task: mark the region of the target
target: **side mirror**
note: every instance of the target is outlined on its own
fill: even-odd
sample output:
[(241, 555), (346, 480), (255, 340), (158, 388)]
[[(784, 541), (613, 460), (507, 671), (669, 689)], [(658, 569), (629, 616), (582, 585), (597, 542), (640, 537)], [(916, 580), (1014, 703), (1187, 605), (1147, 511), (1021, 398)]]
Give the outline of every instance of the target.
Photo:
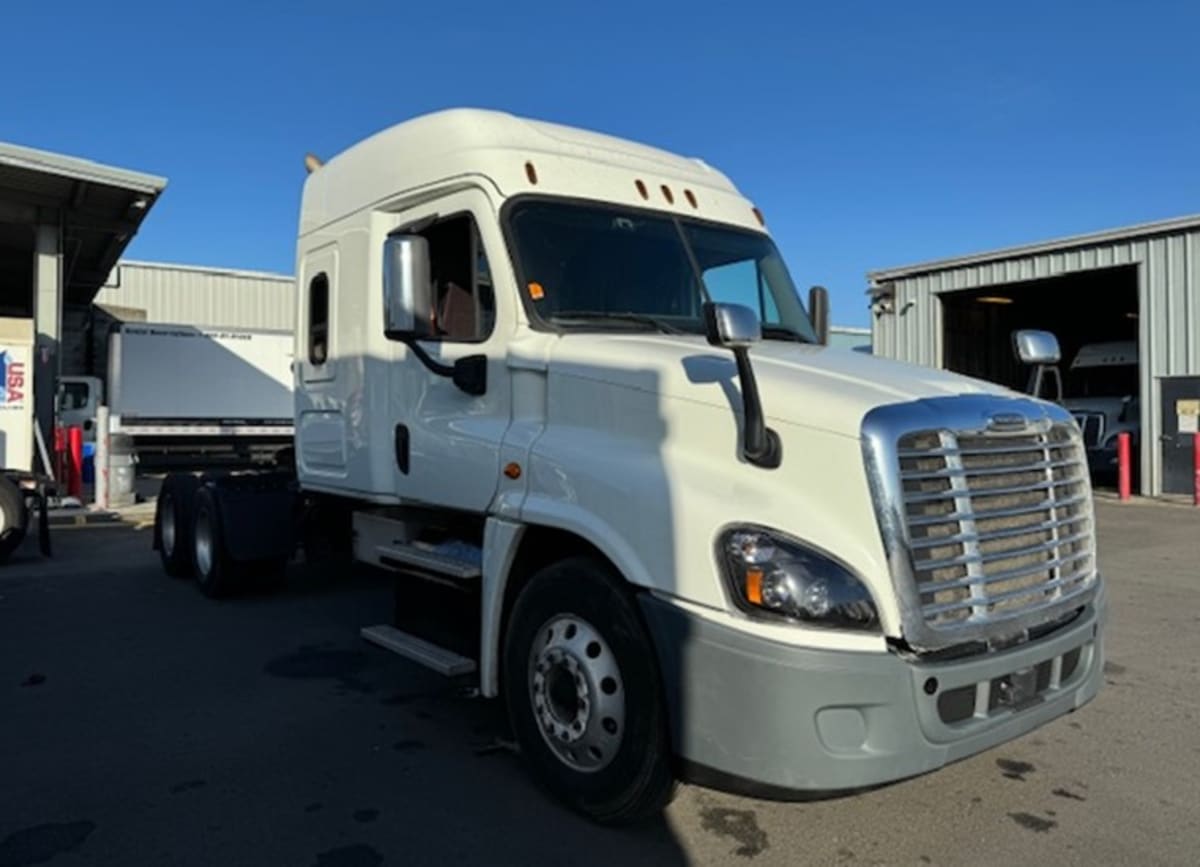
[(432, 333), (431, 316), (433, 307), (432, 286), (430, 271), (428, 241), (422, 236), (398, 234), (388, 236), (384, 244), (383, 283), (385, 333), (391, 339), (401, 340), (421, 338)]
[(1062, 378), (1057, 365), (1061, 357), (1061, 352), (1056, 336), (1048, 331), (1028, 330), (1021, 330), (1013, 333), (1013, 342), (1016, 355), (1022, 363), (1034, 366), (1026, 390), (1034, 398), (1042, 398), (1048, 381), (1053, 380), (1053, 390), (1045, 395), (1046, 399), (1059, 404), (1062, 400)]
[(830, 309), (827, 289), (822, 286), (812, 286), (809, 291), (809, 312), (818, 344), (827, 346), (830, 324)]
[(1014, 343), (1016, 353), (1020, 361), (1026, 364), (1057, 364), (1061, 359), (1061, 351), (1056, 337), (1052, 332), (1033, 330), (1022, 330), (1014, 333)]
[(744, 349), (761, 340), (761, 325), (757, 315), (751, 308), (742, 305), (708, 302), (703, 307), (707, 338), (710, 345), (731, 349)]
[(753, 368), (749, 355), (749, 347), (761, 340), (761, 325), (757, 315), (752, 309), (741, 305), (707, 302), (703, 308), (708, 343), (731, 350), (737, 366), (743, 405), (742, 455), (746, 461), (762, 468), (773, 469), (780, 465), (782, 457), (781, 441), (776, 432), (767, 428)]

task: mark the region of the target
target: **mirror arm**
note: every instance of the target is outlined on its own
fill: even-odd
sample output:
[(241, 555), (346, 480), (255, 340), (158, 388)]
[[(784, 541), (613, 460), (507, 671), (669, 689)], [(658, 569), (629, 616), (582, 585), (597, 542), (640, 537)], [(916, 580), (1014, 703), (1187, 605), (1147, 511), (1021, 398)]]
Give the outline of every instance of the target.
[(755, 375), (750, 361), (747, 347), (732, 347), (732, 351), (736, 361), (743, 400), (743, 455), (748, 462), (767, 469), (780, 467), (782, 456), (781, 442), (776, 432), (766, 427)]
[(480, 396), (486, 393), (487, 383), (487, 356), (481, 354), (466, 356), (456, 360), (453, 365), (445, 365), (432, 358), (420, 343), (409, 336), (393, 336), (389, 334), (389, 339), (398, 339), (406, 345), (426, 368), (436, 375), (452, 379), (455, 385), (465, 393), (475, 396)]

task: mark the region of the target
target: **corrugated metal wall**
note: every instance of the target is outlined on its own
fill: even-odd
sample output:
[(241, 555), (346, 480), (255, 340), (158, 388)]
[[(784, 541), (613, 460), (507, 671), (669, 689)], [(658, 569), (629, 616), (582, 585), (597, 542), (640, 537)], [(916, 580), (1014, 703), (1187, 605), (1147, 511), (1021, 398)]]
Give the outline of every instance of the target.
[(893, 312), (873, 317), (873, 351), (878, 355), (938, 367), (943, 365), (942, 307), (939, 294), (1000, 285), (1123, 265), (1137, 265), (1139, 285), (1139, 341), (1141, 349), (1142, 435), (1142, 478), (1149, 481), (1148, 494), (1157, 495), (1162, 489), (1160, 436), (1161, 398), (1158, 379), (1168, 376), (1200, 375), (1200, 229), (1121, 239), (936, 269), (888, 280), (894, 291)]
[(118, 264), (93, 302), (98, 305), (144, 311), (146, 321), (292, 331), (294, 303), (292, 278), (284, 275), (125, 261)]

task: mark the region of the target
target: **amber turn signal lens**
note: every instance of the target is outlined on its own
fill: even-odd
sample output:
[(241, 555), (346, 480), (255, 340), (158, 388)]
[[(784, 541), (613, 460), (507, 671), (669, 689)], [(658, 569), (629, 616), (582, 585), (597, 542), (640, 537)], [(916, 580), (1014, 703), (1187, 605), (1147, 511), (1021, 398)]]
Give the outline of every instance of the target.
[(762, 570), (754, 569), (746, 571), (746, 597), (749, 602), (756, 605), (763, 605), (762, 589), (763, 575)]
[(505, 467), (503, 472), (506, 477), (513, 480), (520, 478), (522, 471), (520, 465), (515, 462), (510, 462)]

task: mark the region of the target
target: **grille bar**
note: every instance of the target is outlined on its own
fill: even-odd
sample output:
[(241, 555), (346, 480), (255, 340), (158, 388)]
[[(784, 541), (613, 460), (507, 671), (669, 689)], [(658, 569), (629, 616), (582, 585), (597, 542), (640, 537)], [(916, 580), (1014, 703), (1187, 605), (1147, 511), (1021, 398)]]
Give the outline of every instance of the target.
[[(968, 542), (986, 542), (1006, 539), (1034, 533), (1047, 532), (1080, 523), (1086, 520), (1085, 516), (1078, 515), (1071, 517), (987, 532), (963, 533), (951, 536), (930, 536), (914, 539), (911, 543), (912, 549), (936, 548)], [(974, 519), (977, 524), (981, 519), (976, 515)], [(1018, 514), (1037, 514), (1033, 512), (1022, 512)]]
[[(975, 577), (966, 578), (953, 581), (935, 582), (923, 582), (918, 584), (919, 591), (924, 595), (935, 592), (969, 586), (975, 583), (988, 584), (1014, 580), (1049, 569), (1058, 569), (1088, 558), (1090, 555), (1082, 553), (1075, 557), (1059, 558), (1001, 572), (991, 574), (981, 581)], [(1090, 565), (1084, 572), (1091, 573)]]
[(976, 510), (970, 513), (960, 512), (922, 516), (910, 516), (907, 523), (911, 527), (922, 527), (934, 525), (958, 523), (969, 516), (977, 521), (982, 521), (1010, 517), (1015, 517), (1046, 512), (1052, 509), (1067, 508), (1085, 503), (1088, 499), (1087, 495), (1078, 495), (1059, 500), (1048, 499), (1026, 506), (987, 510)]
[[(957, 476), (984, 476), (1011, 475), (1015, 470), (1019, 472), (1035, 472), (1072, 467), (1076, 466), (1076, 462), (1072, 460), (1059, 460), (1057, 461), (1045, 461), (1029, 464), (1023, 464), (1015, 467), (1009, 466), (978, 468), (952, 468), (938, 471), (905, 473), (904, 477), (905, 481), (916, 481), (940, 479), (947, 479)], [(1012, 453), (1002, 452), (1006, 455)]]
[[(983, 488), (972, 492), (974, 496), (989, 497), (1016, 494), (1035, 491), (1051, 490), (1064, 487), (1085, 481), (1086, 476), (1076, 476), (1053, 481), (1007, 487)], [(926, 492), (906, 495), (905, 499), (908, 504), (915, 504), (932, 502), (956, 498), (959, 494), (951, 489), (946, 491)]]
[[(1043, 596), (1054, 589), (1080, 582), (1086, 572), (1077, 577), (1069, 578), (1059, 578), (1033, 586), (991, 595), (989, 599), (989, 604), (997, 604), (1012, 599), (1028, 596)], [(968, 600), (964, 602), (945, 603), (923, 606), (923, 612), (928, 616), (973, 607), (973, 602)]]
[[(1009, 591), (1005, 591), (989, 595), (989, 604), (1000, 603), (1012, 598), (1043, 593), (1061, 586), (1069, 586), (1085, 579), (1090, 573), (1091, 569), (1081, 569), (1050, 581)], [(963, 602), (931, 603), (921, 606), (927, 616), (970, 606), (970, 600)]]
[[(921, 459), (933, 457), (947, 456), (952, 454), (967, 457), (991, 455), (999, 453), (1009, 453), (1016, 454), (1029, 452), (1040, 453), (1044, 450), (1045, 446), (1041, 444), (1033, 445), (1009, 445), (996, 447), (942, 448), (926, 450), (916, 449), (899, 449), (898, 456), (901, 460), (908, 459)], [(1050, 448), (1063, 448), (1067, 444), (1052, 444)]]
[[(1060, 546), (1089, 539), (1092, 534), (1088, 531), (1057, 539), (1052, 539), (1042, 543), (1021, 548), (1005, 549), (989, 552), (976, 552), (964, 554), (956, 557), (937, 560), (920, 560), (920, 569), (931, 571), (978, 562), (982, 563), (1009, 560), (1057, 550)], [(978, 540), (978, 533), (968, 533), (969, 541)], [(1037, 564), (1044, 566), (1044, 562)], [(1032, 533), (1037, 531), (1027, 531)]]

